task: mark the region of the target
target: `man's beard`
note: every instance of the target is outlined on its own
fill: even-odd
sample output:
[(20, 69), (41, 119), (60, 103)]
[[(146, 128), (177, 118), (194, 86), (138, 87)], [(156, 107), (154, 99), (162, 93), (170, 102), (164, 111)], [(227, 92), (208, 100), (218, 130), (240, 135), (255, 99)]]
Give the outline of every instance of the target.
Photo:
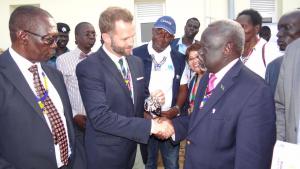
[(114, 44), (116, 43), (112, 40), (111, 45), (112, 50), (116, 53), (122, 56), (128, 56), (132, 55), (132, 49), (130, 52), (126, 52), (125, 48), (120, 47)]

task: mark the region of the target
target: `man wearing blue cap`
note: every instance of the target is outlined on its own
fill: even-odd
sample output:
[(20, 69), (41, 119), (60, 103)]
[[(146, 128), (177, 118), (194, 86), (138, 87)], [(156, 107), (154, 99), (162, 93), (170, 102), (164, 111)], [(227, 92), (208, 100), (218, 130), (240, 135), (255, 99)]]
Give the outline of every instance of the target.
[[(163, 91), (165, 95), (165, 102), (162, 106), (162, 116), (172, 119), (180, 115), (180, 110), (184, 103), (187, 95), (187, 77), (182, 75), (186, 74), (186, 67), (185, 56), (170, 47), (170, 42), (174, 39), (174, 35), (176, 32), (176, 25), (172, 17), (164, 16), (157, 20), (152, 29), (152, 39), (149, 43), (136, 48), (133, 50), (133, 54), (141, 58), (144, 64), (145, 81), (149, 91), (151, 92), (159, 89)], [(157, 159), (158, 151), (160, 150), (163, 159), (164, 167), (167, 169), (178, 169), (179, 167), (178, 163), (179, 153), (179, 144), (173, 145), (170, 140), (163, 141), (152, 136), (149, 140), (147, 148), (148, 157), (143, 156), (144, 160), (147, 158), (146, 169), (157, 169)], [(152, 118), (154, 117), (146, 113), (145, 114), (145, 118)]]

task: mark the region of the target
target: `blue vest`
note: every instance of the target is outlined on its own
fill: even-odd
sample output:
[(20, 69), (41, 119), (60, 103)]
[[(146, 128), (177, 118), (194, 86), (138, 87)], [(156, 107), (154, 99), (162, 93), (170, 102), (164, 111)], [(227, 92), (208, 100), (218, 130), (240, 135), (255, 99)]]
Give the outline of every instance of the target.
[(170, 42), (170, 44), (171, 48), (176, 50), (177, 52), (179, 47), (178, 44), (178, 43), (180, 39), (181, 38), (177, 38), (173, 40)]

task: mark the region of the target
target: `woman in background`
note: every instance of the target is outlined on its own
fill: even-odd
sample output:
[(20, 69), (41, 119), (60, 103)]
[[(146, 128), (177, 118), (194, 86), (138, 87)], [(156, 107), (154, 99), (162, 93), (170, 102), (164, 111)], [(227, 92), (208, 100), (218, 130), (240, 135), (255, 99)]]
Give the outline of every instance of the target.
[(201, 47), (202, 46), (198, 43), (195, 43), (193, 44), (187, 48), (186, 52), (187, 62), (192, 72), (191, 80), (189, 83), (189, 91), (187, 101), (188, 104), (186, 105), (188, 114), (189, 114), (193, 111), (195, 98), (199, 84), (201, 78), (205, 72), (206, 70), (203, 59), (198, 52)]

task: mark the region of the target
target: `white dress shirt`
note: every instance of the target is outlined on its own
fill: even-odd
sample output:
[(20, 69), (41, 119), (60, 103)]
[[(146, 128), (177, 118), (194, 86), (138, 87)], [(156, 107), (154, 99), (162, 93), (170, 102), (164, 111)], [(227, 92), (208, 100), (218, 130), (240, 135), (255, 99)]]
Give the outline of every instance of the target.
[[(130, 68), (129, 67), (126, 59), (125, 56), (119, 57), (108, 51), (108, 49), (104, 46), (106, 45), (103, 45), (103, 49), (106, 53), (112, 60), (114, 62), (121, 74), (122, 75), (121, 67), (119, 63), (119, 61), (122, 57), (123, 61), (124, 65), (123, 65), (125, 69), (130, 71)], [(130, 86), (131, 88), (131, 97), (134, 104), (134, 94), (132, 78), (130, 79), (130, 83), (131, 84)]]
[[(33, 64), (33, 63), (23, 57), (17, 53), (11, 48), (9, 48), (9, 51), (13, 59), (19, 68), (24, 77), (27, 82), (27, 83), (34, 94), (35, 95), (37, 95), (34, 85), (33, 80), (33, 74), (28, 70)], [(63, 122), (64, 127), (66, 131), (67, 138), (68, 144), (68, 153), (70, 156), (71, 152), (69, 138), (68, 134), (68, 130), (66, 122), (66, 119), (64, 115), (64, 108), (60, 97), (57, 91), (49, 79), (50, 78), (47, 78), (48, 86), (48, 94), (56, 108)], [(55, 144), (57, 145), (54, 145), (57, 164), (58, 168), (64, 165), (62, 164), (61, 159), (60, 153), (59, 144)], [(38, 67), (38, 71), (40, 78), (42, 78), (42, 72), (47, 76), (47, 75), (43, 70), (40, 63), (39, 62), (35, 63)], [(48, 117), (45, 113), (44, 115), (45, 119), (50, 130), (52, 131), (52, 128)], [(45, 87), (44, 80), (41, 79), (41, 81)]]
[[(182, 39), (181, 37), (178, 41), (177, 46), (178, 44), (178, 51), (184, 55), (186, 55), (186, 51), (189, 46), (188, 46), (184, 44), (183, 45)], [(194, 39), (192, 43), (192, 44), (196, 42), (195, 39)]]
[(65, 84), (66, 86), (70, 101), (72, 109), (73, 115), (73, 117), (79, 114), (84, 115), (86, 115), (86, 113), (82, 100), (79, 89), (77, 76), (76, 75), (76, 68), (77, 64), (83, 60), (79, 57), (82, 52), (78, 47), (73, 50), (65, 53), (61, 55), (57, 58), (56, 63), (57, 69), (61, 71), (63, 75)]
[(229, 63), (224, 67), (220, 70), (218, 71), (220, 72), (215, 73), (216, 78), (218, 78), (214, 81), (213, 85), (214, 83), (214, 88), (217, 86), (226, 74), (238, 61), (240, 59), (236, 58), (238, 59), (235, 59)]
[(251, 70), (260, 76), (264, 79), (265, 78), (265, 74), (267, 63), (268, 65), (267, 61), (270, 61), (267, 59), (269, 55), (266, 52), (270, 50), (267, 50), (265, 45), (265, 49), (264, 53), (265, 57), (266, 65), (264, 64), (263, 59), (262, 52), (263, 54), (263, 46), (268, 42), (262, 38), (260, 38), (258, 42), (253, 49), (253, 50), (249, 56), (248, 57), (247, 55), (248, 59), (244, 64)]

